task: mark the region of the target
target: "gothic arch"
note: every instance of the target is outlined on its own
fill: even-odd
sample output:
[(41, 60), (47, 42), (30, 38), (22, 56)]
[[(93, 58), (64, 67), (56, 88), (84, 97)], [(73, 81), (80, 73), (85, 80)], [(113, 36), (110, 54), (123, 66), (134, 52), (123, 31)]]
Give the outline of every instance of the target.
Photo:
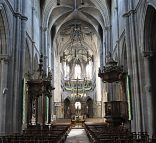
[(156, 22), (156, 10), (153, 6), (149, 5), (147, 8), (145, 19), (143, 41), (144, 39), (144, 75), (145, 79), (144, 82), (146, 101), (147, 110), (148, 122), (148, 129), (150, 134), (155, 135), (156, 135), (156, 129), (154, 128), (156, 125), (156, 112), (155, 114), (156, 106), (155, 104), (156, 100), (156, 88), (154, 87), (156, 79), (156, 74), (155, 76), (156, 70), (156, 26), (155, 28)]
[[(0, 4), (0, 24), (1, 22), (0, 27), (0, 39), (2, 39), (0, 42), (1, 45), (0, 44), (0, 54), (2, 55), (9, 56), (10, 52), (11, 52), (9, 48), (9, 42), (10, 44), (9, 37), (10, 29), (9, 27), (8, 20), (6, 12), (4, 5)], [(4, 47), (3, 50), (1, 46), (2, 46)]]
[(5, 26), (2, 14), (0, 12), (0, 54), (2, 55), (6, 55), (8, 53), (7, 50), (8, 52), (7, 47), (7, 41), (6, 37), (7, 33), (6, 34)]
[(120, 57), (121, 61), (121, 65), (125, 68), (123, 69), (127, 71), (128, 70), (127, 67), (128, 69), (127, 64), (127, 53), (126, 46), (126, 42), (125, 37), (122, 44), (122, 46), (121, 59)]
[[(148, 33), (149, 33), (145, 27), (149, 27), (150, 20), (152, 17), (149, 12), (150, 12), (150, 9), (148, 8), (152, 8), (152, 4), (156, 6), (156, 4), (152, 3), (151, 2), (153, 1), (148, 1), (148, 3), (144, 0), (140, 2), (140, 7), (138, 11), (138, 13), (142, 13), (141, 14), (138, 19), (139, 22), (138, 27), (139, 34), (138, 43), (138, 53), (139, 57), (140, 81), (140, 92), (142, 100), (142, 105), (141, 109), (143, 114), (142, 113), (143, 119), (142, 118), (143, 126), (143, 130), (147, 131), (151, 136), (153, 133), (153, 126), (152, 122), (153, 122), (152, 108), (151, 101), (152, 103), (150, 96), (152, 96), (150, 92), (151, 88), (151, 83), (149, 73), (149, 66), (147, 52), (150, 49), (145, 45), (147, 45), (146, 41), (148, 40), (144, 37), (147, 37)], [(145, 32), (146, 30), (147, 32), (147, 33)]]
[(86, 117), (88, 118), (92, 118), (93, 116), (93, 101), (91, 97), (87, 97), (86, 100)]
[(1, 115), (0, 122), (0, 131), (1, 133), (4, 132), (5, 128), (6, 118), (6, 112), (7, 112), (6, 102), (9, 92), (10, 92), (8, 88), (8, 69), (9, 61), (8, 63), (9, 57), (9, 37), (9, 28), (7, 18), (4, 7), (1, 3), (0, 8), (0, 117)]
[(140, 50), (143, 56), (143, 52), (145, 51), (144, 40), (144, 30), (142, 29), (145, 29), (145, 22), (146, 24), (145, 20), (147, 16), (148, 12), (148, 8), (150, 7), (154, 7), (152, 8), (156, 9), (156, 2), (152, 1), (148, 1), (148, 4), (147, 2), (143, 0), (142, 2), (141, 0), (140, 10), (139, 8), (139, 13), (141, 13), (141, 15), (139, 19), (139, 26), (138, 24), (139, 32), (139, 36), (138, 41), (139, 39), (139, 44)]
[(156, 38), (155, 33), (156, 29), (154, 24), (156, 24), (154, 17), (155, 19), (156, 17), (156, 9), (154, 7), (150, 6), (148, 6), (147, 9), (147, 13), (145, 18), (144, 33), (144, 50), (145, 52), (149, 51), (147, 52), (152, 52), (156, 50), (155, 48), (156, 46)]
[(88, 99), (92, 99), (93, 101), (92, 97), (88, 96), (85, 98), (85, 102), (87, 102)]
[(26, 43), (25, 54), (25, 59), (24, 68), (24, 72), (27, 73), (31, 71), (31, 57), (29, 47), (28, 41), (26, 39)]
[(67, 97), (64, 101), (64, 118), (67, 119), (71, 118), (71, 102), (69, 98)]

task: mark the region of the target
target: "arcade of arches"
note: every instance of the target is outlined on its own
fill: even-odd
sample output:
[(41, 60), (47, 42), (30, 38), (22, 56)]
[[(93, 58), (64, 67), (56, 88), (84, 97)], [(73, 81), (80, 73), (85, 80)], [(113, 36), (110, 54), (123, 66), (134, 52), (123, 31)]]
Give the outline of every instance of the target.
[(0, 0), (0, 135), (18, 133), (29, 124), (49, 124), (58, 119), (73, 119), (77, 116), (82, 116), (84, 120), (91, 118), (96, 120), (101, 119), (105, 122), (121, 122), (133, 132), (147, 132), (150, 137), (156, 136), (156, 96), (155, 98), (156, 90), (155, 86), (156, 76), (156, 0), (45, 0)]

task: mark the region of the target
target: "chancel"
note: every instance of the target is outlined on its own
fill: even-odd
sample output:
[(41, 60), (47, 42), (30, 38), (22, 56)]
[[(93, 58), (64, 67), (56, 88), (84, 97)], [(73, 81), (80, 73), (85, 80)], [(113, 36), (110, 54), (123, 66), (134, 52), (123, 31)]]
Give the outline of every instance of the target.
[(0, 143), (67, 143), (72, 142), (97, 143), (156, 143), (156, 86), (155, 88), (156, 75), (156, 0), (0, 0)]

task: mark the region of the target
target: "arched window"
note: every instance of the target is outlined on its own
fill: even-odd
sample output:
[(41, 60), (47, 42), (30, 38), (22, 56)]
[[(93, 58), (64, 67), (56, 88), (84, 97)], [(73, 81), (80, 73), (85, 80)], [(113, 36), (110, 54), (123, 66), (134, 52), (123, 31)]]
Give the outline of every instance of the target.
[(3, 18), (1, 12), (0, 14), (0, 54), (2, 55), (6, 55), (7, 53), (6, 40), (6, 35), (4, 23)]
[(92, 77), (92, 65), (90, 61), (88, 65), (87, 63), (86, 70), (86, 77), (87, 79), (91, 79)]
[[(6, 84), (5, 84), (7, 80), (6, 76), (7, 72), (6, 72), (8, 64), (8, 62), (5, 62), (8, 60), (7, 53), (8, 55), (7, 50), (7, 45), (6, 40), (7, 34), (5, 28), (6, 28), (5, 25), (6, 27), (4, 20), (5, 20), (3, 16), (3, 10), (2, 12), (0, 11), (0, 80), (1, 78), (0, 83), (0, 93), (2, 93), (3, 88), (6, 88)], [(1, 58), (2, 55), (3, 58)]]
[(64, 67), (64, 78), (68, 80), (69, 79), (70, 69), (69, 65), (65, 64)]
[(75, 102), (75, 109), (80, 110), (81, 108), (81, 102)]
[(1, 103), (3, 103), (4, 104), (0, 104), (0, 111), (1, 109), (0, 116), (1, 117), (0, 124), (0, 132), (5, 132), (5, 124), (6, 126), (4, 119), (5, 121), (5, 117), (6, 111), (7, 113), (6, 106), (4, 105), (8, 104), (5, 102), (8, 100), (6, 100), (9, 96), (6, 95), (9, 94), (8, 89), (8, 62), (9, 64), (8, 59), (9, 61), (8, 56), (7, 43), (8, 33), (9, 29), (8, 28), (7, 21), (3, 6), (1, 4), (0, 6), (0, 96), (1, 94), (0, 99)]
[(75, 66), (75, 78), (76, 78), (80, 79), (81, 77), (81, 66), (77, 64)]

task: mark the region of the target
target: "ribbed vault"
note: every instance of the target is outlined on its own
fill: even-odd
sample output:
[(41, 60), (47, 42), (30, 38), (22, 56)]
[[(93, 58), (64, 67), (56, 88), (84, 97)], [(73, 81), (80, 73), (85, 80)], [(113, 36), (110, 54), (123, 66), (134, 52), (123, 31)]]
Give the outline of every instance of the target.
[[(57, 45), (57, 50), (59, 55), (62, 56), (66, 56), (68, 59), (68, 61), (72, 60), (72, 56), (69, 55), (73, 55), (76, 50), (77, 55), (82, 61), (87, 62), (88, 55), (91, 59), (91, 57), (96, 55), (99, 51), (100, 46), (102, 43), (103, 38), (104, 34), (100, 35), (99, 33), (103, 33), (105, 27), (109, 25), (108, 10), (106, 6), (105, 1), (101, 0), (68, 0), (59, 0), (60, 2), (61, 3), (57, 4), (58, 0), (47, 0), (44, 5), (43, 8), (43, 19), (42, 26), (44, 27), (48, 27), (48, 29), (56, 29), (51, 33), (53, 38), (51, 43), (57, 43), (53, 45)], [(77, 39), (73, 41), (73, 38), (72, 33), (75, 28), (76, 27), (81, 29), (79, 31), (75, 30), (76, 33), (76, 31), (81, 34), (77, 37)], [(73, 49), (73, 54), (71, 51), (72, 47)]]

